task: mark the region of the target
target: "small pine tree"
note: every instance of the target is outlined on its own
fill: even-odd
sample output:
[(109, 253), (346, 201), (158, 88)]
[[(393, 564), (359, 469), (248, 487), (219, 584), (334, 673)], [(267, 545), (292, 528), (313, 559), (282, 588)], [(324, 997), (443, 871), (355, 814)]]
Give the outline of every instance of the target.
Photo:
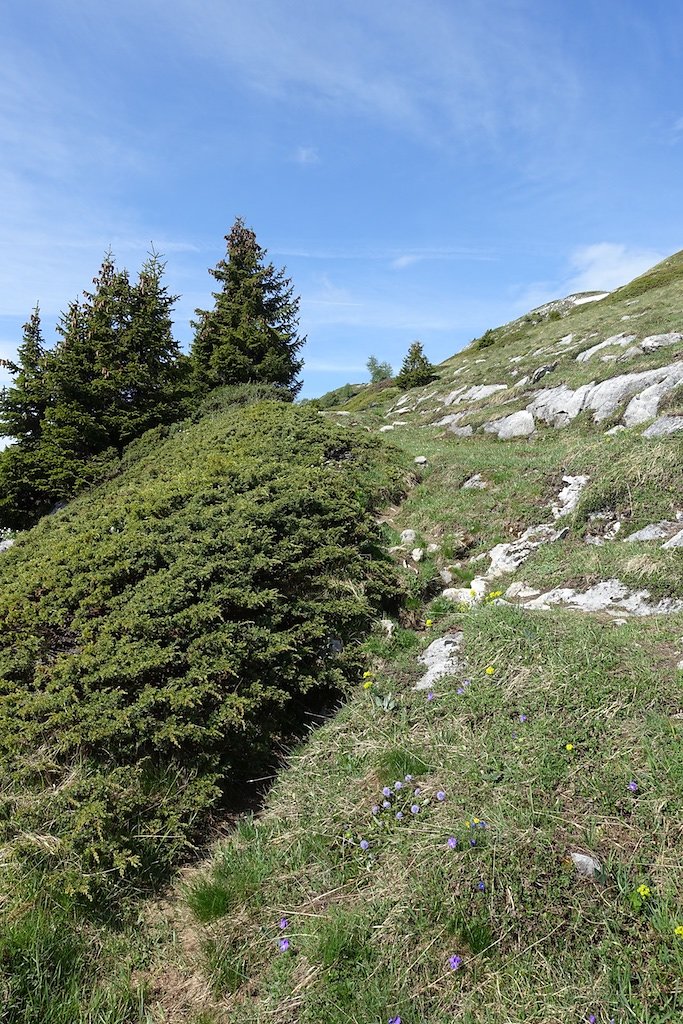
[(416, 341), (411, 344), (395, 382), (402, 391), (430, 383), (436, 377), (435, 368), (424, 355), (422, 343)]
[(387, 362), (379, 362), (375, 356), (371, 355), (368, 359), (366, 364), (370, 377), (371, 383), (377, 383), (392, 377), (393, 373), (391, 365)]
[(210, 273), (222, 286), (220, 291), (212, 293), (216, 302), (211, 311), (197, 310), (198, 320), (193, 323), (196, 332), (191, 354), (197, 391), (202, 394), (224, 385), (254, 382), (272, 383), (285, 387), (294, 398), (302, 386), (296, 377), (304, 363), (296, 356), (306, 340), (298, 335), (299, 298), (294, 296), (290, 278), (286, 278), (284, 269), (276, 270), (273, 264), (265, 262), (267, 253), (257, 242), (255, 233), (239, 217), (226, 237), (227, 254)]

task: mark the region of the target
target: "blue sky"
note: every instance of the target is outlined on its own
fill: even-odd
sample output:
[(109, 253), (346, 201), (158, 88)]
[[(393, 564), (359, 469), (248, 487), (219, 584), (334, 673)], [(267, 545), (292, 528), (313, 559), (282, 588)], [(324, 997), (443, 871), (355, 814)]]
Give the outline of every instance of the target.
[(482, 332), (548, 299), (576, 290), (614, 288), (683, 245), (683, 7), (678, 0), (399, 0), (136, 0), (117, 3), (29, 0), (1, 6), (0, 28), (0, 354), (12, 357), (32, 305), (39, 299), (49, 341), (60, 310), (90, 283), (109, 245), (121, 266), (137, 270), (152, 242), (166, 257), (168, 285), (182, 296), (176, 307), (176, 336), (187, 346), (193, 309), (211, 302), (208, 270), (224, 253), (223, 238), (237, 214), (244, 217), (277, 266), (286, 265), (301, 300), (301, 329), (307, 336), (304, 396), (319, 394), (344, 382), (366, 379), (365, 363), (370, 352), (398, 367), (411, 341), (419, 338), (436, 363)]

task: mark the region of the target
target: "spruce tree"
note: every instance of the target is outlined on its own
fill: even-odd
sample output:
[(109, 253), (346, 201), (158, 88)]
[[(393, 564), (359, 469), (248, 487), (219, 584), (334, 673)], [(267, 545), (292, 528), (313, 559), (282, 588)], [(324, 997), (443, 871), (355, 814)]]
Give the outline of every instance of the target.
[(296, 377), (304, 363), (296, 356), (306, 340), (298, 335), (299, 298), (294, 296), (290, 278), (286, 278), (284, 268), (277, 270), (271, 262), (266, 262), (267, 252), (257, 243), (255, 233), (238, 217), (226, 238), (227, 254), (210, 273), (221, 284), (221, 291), (212, 292), (215, 302), (213, 310), (196, 310), (198, 318), (193, 324), (196, 332), (191, 354), (197, 391), (201, 394), (224, 385), (254, 382), (274, 383), (286, 389), (293, 399), (302, 386)]
[(47, 404), (45, 369), (46, 351), (42, 335), (39, 308), (37, 303), (29, 320), (23, 327), (23, 339), (17, 351), (17, 363), (5, 359), (0, 361), (10, 372), (14, 379), (12, 384), (0, 393), (0, 435), (4, 435), (29, 444), (36, 444), (40, 437), (42, 423)]
[(428, 384), (436, 377), (435, 369), (424, 354), (422, 344), (416, 340), (411, 345), (405, 357), (400, 371), (395, 380), (396, 385), (403, 390)]

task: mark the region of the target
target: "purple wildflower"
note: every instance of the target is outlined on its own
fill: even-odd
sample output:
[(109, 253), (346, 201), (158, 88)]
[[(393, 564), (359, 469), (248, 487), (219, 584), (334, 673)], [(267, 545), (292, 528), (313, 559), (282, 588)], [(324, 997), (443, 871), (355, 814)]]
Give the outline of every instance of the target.
[(484, 892), (486, 890), (486, 886), (484, 881), (480, 881), (477, 886), (478, 891)]
[(377, 804), (372, 807), (372, 815), (376, 815), (380, 813), (380, 808)]
[(595, 1014), (590, 1014), (588, 1018), (588, 1024), (596, 1024), (597, 1019)]
[(409, 783), (413, 781), (413, 776), (410, 774), (406, 774), (404, 778), (404, 781)]
[(438, 790), (440, 791), (437, 791), (436, 796), (437, 800), (441, 801), (441, 802), (445, 801), (446, 797), (446, 793), (442, 790)]
[(634, 780), (633, 780), (628, 783), (628, 787), (627, 787), (630, 792), (634, 793), (638, 792), (639, 788), (638, 783)]
[(362, 839), (359, 844), (361, 849), (361, 850), (366, 851), (368, 850), (370, 845), (368, 841), (364, 839)]
[(449, 957), (449, 965), (452, 970), (457, 970), (461, 967), (463, 962), (463, 958), (457, 954)]
[(456, 693), (459, 695), (464, 695), (465, 691), (466, 690), (462, 687), (458, 687), (460, 688), (457, 688)]
[(402, 820), (404, 816), (403, 812), (399, 811), (400, 812), (397, 812), (395, 816), (398, 821)]
[(471, 847), (475, 847), (477, 844), (477, 843), (476, 839), (472, 838), (471, 840), (470, 838), (470, 845)]
[(400, 1015), (389, 1019), (388, 1024), (402, 1024)]
[(387, 798), (388, 798), (392, 795), (392, 791), (390, 787), (386, 786), (385, 786), (382, 791), (383, 795)]
[(519, 716), (519, 720), (522, 724), (523, 723), (527, 721), (527, 715), (525, 714), (520, 714)]
[(421, 789), (418, 787), (416, 787), (414, 791), (414, 795), (418, 797), (421, 793)]
[(288, 928), (289, 923), (287, 919), (283, 917), (284, 918), (281, 918), (279, 922), (279, 926), (280, 930), (284, 930)]
[(421, 811), (420, 805), (416, 804), (412, 804), (410, 809), (412, 814), (417, 814)]
[(403, 784), (401, 781), (395, 781), (394, 786), (395, 790), (399, 790), (402, 788)]
[(386, 809), (390, 807), (391, 805), (390, 801), (388, 800), (384, 800), (382, 804), (382, 807)]
[(281, 938), (278, 943), (279, 951), (284, 953), (289, 949), (290, 943), (287, 938)]
[(458, 844), (458, 839), (452, 836), (448, 838), (447, 844), (450, 849), (456, 849)]
[(435, 695), (433, 691), (429, 691), (427, 694), (427, 698), (426, 696), (427, 701), (431, 701), (433, 700)]

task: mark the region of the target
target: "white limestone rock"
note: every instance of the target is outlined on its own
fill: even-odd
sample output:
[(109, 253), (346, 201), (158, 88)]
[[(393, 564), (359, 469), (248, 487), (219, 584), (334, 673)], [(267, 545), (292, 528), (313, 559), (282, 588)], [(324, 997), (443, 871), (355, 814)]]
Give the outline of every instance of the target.
[(414, 458), (414, 463), (419, 466), (424, 466), (428, 464), (428, 459), (424, 456), (418, 456)]
[(461, 486), (461, 489), (475, 489), (479, 490), (488, 488), (489, 484), (479, 473), (477, 473), (464, 482)]
[(662, 546), (663, 549), (668, 549), (683, 548), (683, 529), (668, 540)]
[(508, 388), (508, 384), (495, 384), (491, 385), (477, 385), (467, 388), (463, 386), (450, 393), (444, 401), (444, 405), (448, 406), (462, 402), (474, 402), (489, 397), (497, 392)]
[(557, 530), (547, 524), (529, 527), (518, 540), (497, 545), (488, 553), (491, 563), (487, 574), (488, 578), (496, 578), (502, 575), (513, 572), (528, 559), (532, 552), (543, 544), (555, 542), (567, 534), (567, 529)]
[(616, 346), (625, 347), (635, 340), (636, 336), (634, 335), (620, 334), (609, 338), (590, 348), (579, 353), (576, 357), (576, 361), (581, 362), (586, 362), (596, 353), (608, 347)]
[(0, 553), (10, 549), (14, 545), (15, 541), (10, 538), (0, 541)]
[(463, 641), (463, 633), (459, 631), (434, 640), (418, 658), (419, 662), (427, 667), (427, 671), (415, 685), (414, 690), (421, 690), (429, 689), (439, 679), (448, 675), (453, 675), (463, 670), (463, 665), (459, 656), (459, 652)]
[(401, 545), (408, 545), (413, 543), (416, 539), (416, 532), (411, 529), (407, 529), (401, 532), (400, 539)]
[(648, 336), (641, 342), (639, 347), (643, 352), (648, 353), (656, 351), (664, 347), (668, 347), (683, 342), (683, 333), (672, 332), (671, 333)]
[(509, 440), (521, 437), (528, 437), (535, 431), (535, 422), (532, 414), (527, 411), (519, 411), (502, 418), (491, 421), (485, 424), (483, 429), (487, 432), (496, 434), (500, 440)]
[(665, 416), (657, 419), (644, 430), (642, 436), (646, 438), (669, 435), (683, 430), (683, 416)]
[(473, 427), (470, 425), (463, 426), (453, 426), (449, 427), (450, 432), (459, 437), (468, 437), (472, 436), (473, 432)]
[(578, 592), (572, 588), (556, 588), (527, 603), (526, 608), (537, 610), (547, 610), (554, 606), (563, 605), (572, 610), (591, 612), (603, 611), (620, 614), (626, 613), (639, 617), (661, 614), (670, 614), (683, 610), (683, 601), (667, 598), (654, 603), (649, 602), (650, 594), (647, 590), (632, 592), (618, 578), (599, 582), (584, 592)]
[(623, 538), (623, 542), (644, 542), (664, 539), (670, 535), (672, 529), (677, 525), (667, 521), (663, 521), (658, 523), (649, 525)]
[(411, 552), (411, 557), (414, 562), (419, 562), (423, 560), (424, 554), (424, 549), (419, 547), (415, 547)]
[(572, 512), (576, 509), (582, 492), (589, 481), (589, 477), (584, 475), (579, 475), (575, 476), (564, 476), (562, 480), (565, 486), (560, 492), (556, 503), (552, 505), (551, 510), (552, 515), (555, 520)]
[(571, 852), (570, 857), (578, 874), (583, 877), (588, 878), (594, 878), (602, 873), (602, 865), (598, 860), (588, 855), (577, 852)]
[(505, 592), (505, 598), (511, 600), (515, 599), (522, 600), (526, 600), (537, 596), (541, 593), (538, 589), (530, 587), (525, 583), (521, 581), (517, 581), (509, 586)]

